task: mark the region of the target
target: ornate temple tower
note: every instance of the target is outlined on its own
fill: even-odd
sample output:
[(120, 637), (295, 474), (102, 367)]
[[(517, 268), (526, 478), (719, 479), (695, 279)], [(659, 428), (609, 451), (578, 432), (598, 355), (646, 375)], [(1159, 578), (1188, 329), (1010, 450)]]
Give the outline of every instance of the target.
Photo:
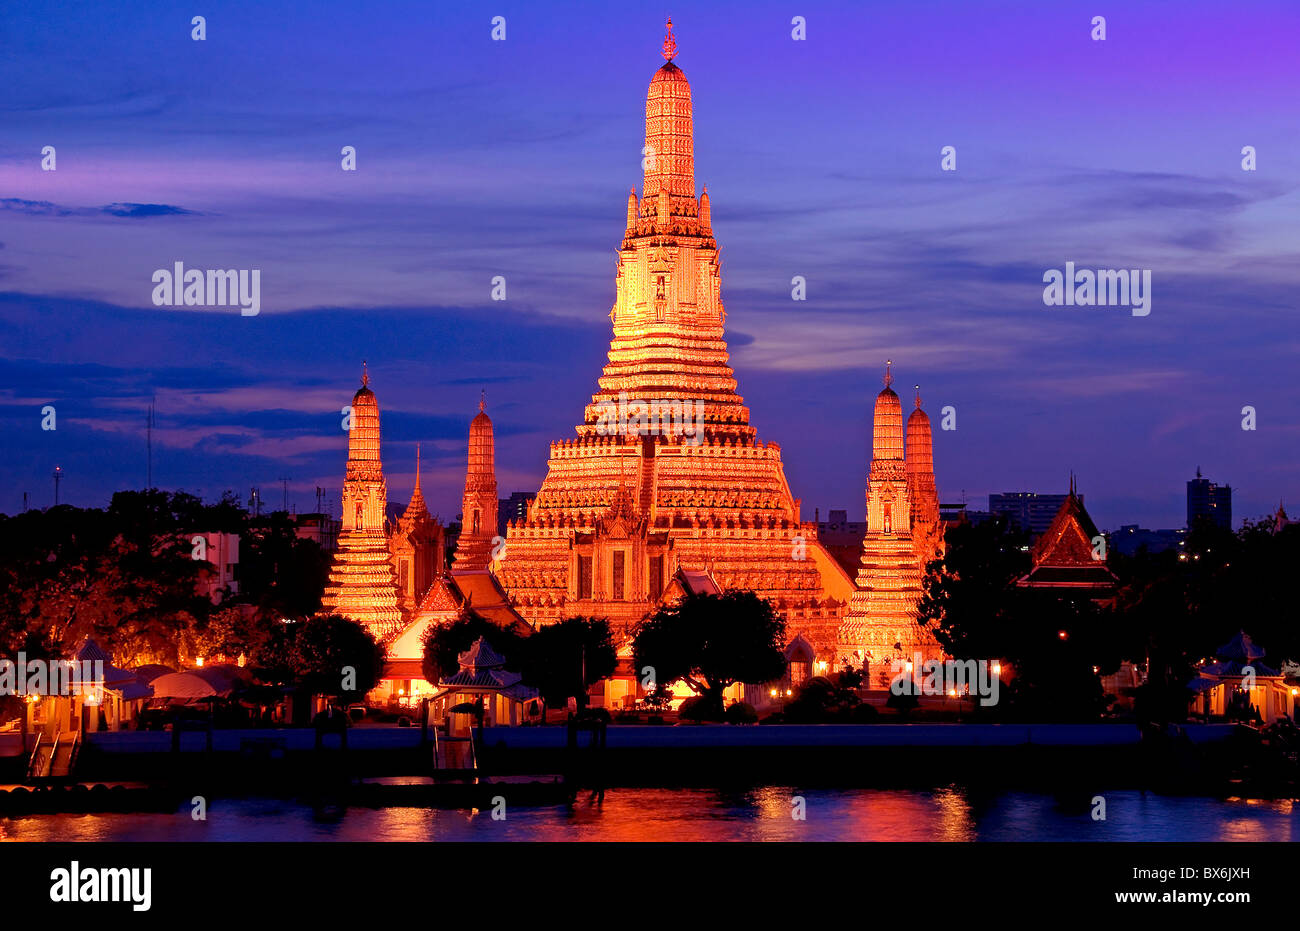
[(362, 386), (353, 397), (348, 443), (349, 451), (342, 500), (342, 528), (322, 601), (324, 613), (339, 613), (363, 624), (377, 637), (383, 639), (395, 635), (400, 629), (403, 620), (398, 604), (398, 595), (385, 528), (386, 486), (382, 471), (379, 412), (375, 396), (368, 386), (368, 373), (363, 369)]
[(911, 532), (920, 572), (924, 575), (927, 564), (943, 554), (943, 534), (933, 466), (932, 434), (930, 420), (922, 408), (918, 385), (916, 386), (915, 407), (907, 420), (905, 458), (907, 486), (911, 509)]
[(790, 636), (803, 632), (827, 661), (833, 659), (841, 604), (832, 591), (847, 601), (853, 585), (817, 542), (815, 522), (804, 523), (784, 475), (779, 446), (759, 441), (737, 386), (725, 339), (718, 248), (712, 232), (708, 190), (695, 195), (691, 87), (676, 64), (671, 22), (662, 53), (667, 62), (652, 76), (646, 96), (643, 193), (628, 195), (624, 232), (617, 262), (608, 359), (575, 437), (551, 444), (547, 475), (524, 521), (509, 525), (507, 555), (497, 573), (520, 613), (536, 624), (580, 614), (608, 617), (616, 628), (629, 626), (654, 609), (676, 569), (708, 570), (723, 588), (750, 589), (773, 601), (790, 623)]
[(413, 615), (419, 603), (434, 581), (445, 569), (445, 557), (443, 549), (443, 530), (441, 523), (431, 517), (422, 494), (420, 470), (420, 452), (417, 444), (417, 465), (414, 489), (409, 503), (389, 538), (389, 547), (392, 554), (401, 608), (407, 618)]
[(921, 593), (921, 574), (911, 532), (912, 506), (904, 457), (905, 447), (901, 402), (891, 387), (893, 376), (887, 362), (884, 388), (875, 399), (872, 456), (866, 492), (867, 526), (855, 592), (840, 635), (841, 660), (857, 667), (867, 666), (872, 687), (888, 685), (891, 659), (912, 660), (916, 651), (925, 658), (937, 658), (941, 655), (933, 636), (919, 626), (915, 614)]
[(485, 410), (485, 400), (481, 399), (478, 413), (470, 424), (466, 480), (463, 501), (462, 525), (453, 562), (453, 570), (485, 570), (492, 560), (493, 540), (497, 536), (498, 520), (498, 501), (494, 465), (494, 440), (492, 422)]

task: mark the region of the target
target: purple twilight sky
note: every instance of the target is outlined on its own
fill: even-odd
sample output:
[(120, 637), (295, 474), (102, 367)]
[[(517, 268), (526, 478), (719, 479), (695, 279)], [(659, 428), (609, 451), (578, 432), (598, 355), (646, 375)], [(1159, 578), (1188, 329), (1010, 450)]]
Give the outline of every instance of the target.
[[(710, 188), (733, 365), (761, 438), (781, 442), (788, 478), (809, 520), (815, 507), (862, 512), (871, 405), (888, 356), (905, 399), (917, 381), (933, 421), (940, 500), (982, 506), (989, 491), (1063, 492), (1072, 469), (1099, 525), (1182, 526), (1185, 482), (1197, 469), (1234, 486), (1238, 519), (1300, 503), (1300, 326), (1298, 322), (1300, 9), (1294, 2), (710, 3), (673, 8), (637, 3), (220, 2), (77, 5), (12, 0), (0, 12), (0, 423), (0, 513), (52, 503), (52, 468), (63, 466), (62, 500), (88, 506), (146, 482), (145, 408), (155, 396), (154, 483), (207, 496), (261, 485), (265, 501), (310, 510), (324, 485), (336, 513), (347, 442), (339, 421), (367, 358), (382, 413), (390, 499), (407, 500), (421, 442), (426, 498), (446, 520), (458, 513), (468, 424), (483, 388), (496, 426), (500, 492), (537, 489), (551, 440), (572, 436), (604, 359), (627, 189), (639, 185), (645, 87), (657, 67), (666, 11), (694, 97), (697, 182)], [(153, 307), (151, 274), (180, 260), (192, 268), (260, 268), (262, 311)], [(1065, 266), (1151, 269), (1152, 311), (1043, 305), (1043, 272)], [(940, 149), (957, 147), (957, 171), (940, 171)], [(495, 275), (507, 278), (508, 301), (488, 299)], [(941, 407), (956, 408), (956, 431), (938, 430)], [(358, 171), (340, 170), (344, 145), (356, 146)], [(790, 300), (793, 276), (807, 278), (807, 301)], [(193, 14), (206, 16), (207, 40), (191, 40)], [(1091, 39), (1093, 16), (1106, 15), (1106, 41)], [(57, 408), (57, 430), (41, 430), (45, 404)], [(1245, 145), (1256, 147), (1258, 170), (1241, 170)], [(42, 147), (55, 146), (57, 170), (42, 171)], [(807, 40), (791, 39), (793, 15), (805, 17)], [(495, 15), (506, 17), (506, 41), (491, 39)], [(1256, 408), (1257, 430), (1240, 428), (1246, 405)]]

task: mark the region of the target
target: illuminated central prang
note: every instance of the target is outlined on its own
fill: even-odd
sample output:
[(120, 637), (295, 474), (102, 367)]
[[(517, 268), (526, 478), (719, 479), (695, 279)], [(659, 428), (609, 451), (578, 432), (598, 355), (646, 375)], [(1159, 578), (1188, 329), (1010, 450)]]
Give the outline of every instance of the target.
[[(618, 257), (608, 359), (575, 438), (551, 443), (548, 473), (524, 521), (510, 523), (499, 577), (519, 612), (535, 624), (580, 615), (607, 617), (626, 628), (656, 608), (679, 569), (707, 574), (723, 589), (749, 589), (773, 601), (790, 622), (790, 636), (801, 632), (821, 657), (833, 660), (840, 610), (852, 594), (852, 582), (816, 541), (816, 525), (800, 521), (799, 505), (784, 477), (779, 446), (758, 440), (729, 362), (717, 245), (712, 231), (708, 189), (696, 196), (691, 88), (682, 70), (670, 59), (652, 76), (646, 99), (642, 192), (628, 194), (624, 232)], [(663, 57), (677, 54), (670, 27)], [(685, 431), (673, 426), (691, 420)]]

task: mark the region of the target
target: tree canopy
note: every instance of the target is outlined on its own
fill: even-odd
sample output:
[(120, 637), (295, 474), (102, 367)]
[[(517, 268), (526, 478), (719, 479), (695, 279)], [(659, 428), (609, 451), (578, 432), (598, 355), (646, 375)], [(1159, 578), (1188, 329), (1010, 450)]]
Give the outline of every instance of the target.
[(660, 686), (682, 681), (706, 704), (709, 715), (722, 716), (724, 690), (736, 682), (755, 684), (780, 679), (787, 669), (784, 654), (786, 623), (771, 604), (751, 591), (732, 590), (721, 595), (689, 594), (675, 604), (665, 606), (638, 626), (634, 632), (633, 653), (638, 676), (645, 667), (652, 667), (652, 679)]

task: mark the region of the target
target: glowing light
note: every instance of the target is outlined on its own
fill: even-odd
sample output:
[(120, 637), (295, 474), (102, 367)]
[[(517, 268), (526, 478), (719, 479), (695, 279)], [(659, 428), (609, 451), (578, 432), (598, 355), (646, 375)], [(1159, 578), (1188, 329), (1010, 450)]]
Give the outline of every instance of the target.
[(776, 697), (778, 693), (777, 689), (773, 688), (770, 691), (770, 697)]
[(204, 657), (201, 656), (197, 658), (196, 663), (197, 667), (202, 668), (205, 662)]
[(1058, 638), (1062, 640), (1068, 639), (1068, 633), (1064, 630), (1060, 630), (1058, 633)]
[(1001, 666), (1000, 662), (994, 661), (991, 666), (992, 671), (994, 675), (1001, 675)]

